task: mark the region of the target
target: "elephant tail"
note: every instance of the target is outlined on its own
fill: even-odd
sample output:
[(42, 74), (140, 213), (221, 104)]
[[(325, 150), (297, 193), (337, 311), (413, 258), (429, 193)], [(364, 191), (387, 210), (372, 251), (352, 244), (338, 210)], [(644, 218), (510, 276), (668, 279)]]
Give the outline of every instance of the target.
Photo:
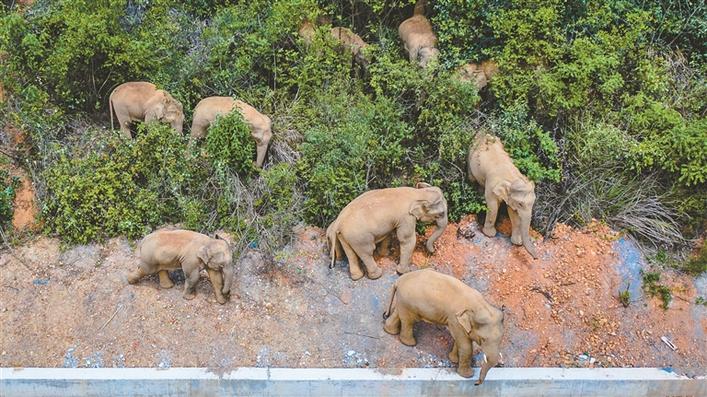
[(339, 244), (338, 237), (338, 232), (335, 222), (327, 230), (327, 236), (328, 242), (330, 246), (330, 256), (331, 260), (329, 265), (329, 269), (332, 269), (334, 267), (336, 260), (336, 245)]
[(393, 290), (392, 290), (387, 310), (383, 313), (383, 318), (386, 319), (391, 315), (392, 311), (393, 304), (395, 297), (397, 289), (397, 280), (393, 285)]
[(111, 92), (111, 94), (109, 97), (109, 107), (111, 123), (111, 130), (114, 130), (114, 126), (113, 115), (114, 111), (113, 106), (113, 99), (112, 101), (113, 93), (115, 92)]

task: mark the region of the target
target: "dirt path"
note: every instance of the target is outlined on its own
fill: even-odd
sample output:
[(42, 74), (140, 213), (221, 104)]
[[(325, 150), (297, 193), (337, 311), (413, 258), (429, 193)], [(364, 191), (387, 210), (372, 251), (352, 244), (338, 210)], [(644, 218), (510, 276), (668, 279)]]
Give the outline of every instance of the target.
[[(407, 347), (382, 330), (382, 315), (393, 281), (396, 255), (378, 259), (386, 274), (379, 280), (351, 281), (344, 263), (329, 271), (323, 231), (314, 227), (300, 231), (298, 241), (276, 257), (276, 264), (266, 265), (254, 251), (239, 264), (234, 288), (241, 296), (222, 306), (215, 303), (209, 282), (202, 276), (196, 300), (186, 301), (181, 298), (182, 277), (172, 290), (160, 290), (154, 277), (133, 286), (126, 285), (125, 274), (135, 266), (133, 250), (125, 240), (115, 239), (101, 245), (78, 246), (62, 253), (56, 240), (41, 238), (15, 250), (21, 261), (6, 251), (0, 254), (0, 366), (95, 367), (135, 367), (203, 366), (222, 371), (235, 366), (326, 367), (451, 367), (446, 357), (452, 341), (446, 329), (428, 324), (416, 325), (417, 347)], [(671, 366), (682, 373), (704, 375), (707, 367), (706, 306), (693, 304), (696, 296), (707, 296), (707, 280), (703, 277), (695, 282), (678, 274), (664, 273), (678, 297), (665, 312), (656, 300), (642, 296), (637, 270), (642, 264), (635, 247), (598, 223), (580, 231), (560, 225), (552, 238), (538, 244), (540, 259), (534, 261), (522, 248), (512, 247), (506, 235), (490, 239), (481, 234), (472, 216), (446, 229), (433, 256), (425, 254), (420, 240), (412, 262), (457, 276), (484, 293), (493, 304), (506, 306), (506, 332), (502, 349), (506, 366)], [(630, 281), (633, 301), (627, 309), (620, 305), (616, 296)], [(675, 352), (659, 340), (664, 335), (679, 348)], [(508, 234), (508, 224), (498, 229)]]

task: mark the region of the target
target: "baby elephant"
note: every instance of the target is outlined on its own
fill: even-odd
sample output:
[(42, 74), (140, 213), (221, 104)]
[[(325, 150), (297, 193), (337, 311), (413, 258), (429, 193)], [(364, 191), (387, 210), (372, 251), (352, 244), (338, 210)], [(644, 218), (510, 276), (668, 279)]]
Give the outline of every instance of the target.
[(220, 97), (216, 96), (206, 98), (200, 101), (194, 109), (192, 126), (191, 127), (191, 137), (199, 139), (204, 137), (208, 128), (215, 120), (219, 116), (228, 114), (234, 109), (238, 109), (244, 120), (251, 130), (251, 135), (256, 143), (256, 166), (262, 168), (269, 143), (272, 137), (272, 123), (269, 117), (259, 112), (253, 107), (242, 101), (234, 99), (230, 97)]
[(416, 222), (435, 222), (437, 227), (426, 243), (426, 247), (429, 252), (434, 252), (434, 243), (444, 231), (447, 225), (447, 203), (440, 188), (419, 182), (416, 187), (402, 187), (373, 190), (363, 193), (347, 205), (332, 224), (328, 227), (326, 233), (329, 244), (331, 258), (330, 269), (334, 264), (336, 259), (341, 259), (344, 251), (348, 259), (351, 278), (356, 281), (364, 276), (358, 259), (363, 260), (369, 279), (379, 278), (382, 274), (373, 257), (377, 243), (384, 242), (394, 230), (400, 245), (400, 262), (396, 270), (401, 274), (409, 271), (409, 266), (416, 242)]
[(226, 238), (218, 233), (213, 238), (197, 232), (175, 229), (177, 230), (159, 230), (148, 235), (140, 242), (137, 252), (139, 259), (139, 268), (128, 276), (128, 282), (133, 285), (146, 275), (159, 273), (160, 284), (161, 288), (170, 288), (174, 285), (168, 274), (168, 270), (182, 267), (185, 277), (184, 299), (192, 300), (195, 296), (195, 286), (199, 279), (200, 269), (206, 268), (218, 303), (224, 304), (230, 295), (230, 287), (233, 280), (234, 270), (230, 245)]
[(520, 172), (504, 148), (499, 138), (485, 133), (478, 133), (470, 149), (468, 156), (468, 176), (471, 182), (477, 182), (485, 189), (484, 194), (488, 209), (482, 233), (489, 237), (494, 237), (496, 233), (495, 225), (499, 207), (502, 201), (506, 203), (512, 227), (511, 242), (516, 245), (523, 245), (527, 252), (534, 258), (538, 258), (537, 252), (530, 237), (529, 232), (532, 215), (532, 211), (536, 197), (534, 191), (536, 185)]
[(468, 286), (456, 278), (426, 269), (403, 274), (394, 284), (388, 309), (384, 314), (385, 322), (384, 330), (391, 335), (401, 334), (399, 338), (402, 343), (409, 346), (417, 345), (413, 333), (413, 324), (420, 320), (435, 324), (446, 325), (454, 339), (454, 344), (449, 356), (450, 361), (458, 364), (458, 374), (464, 377), (470, 377), (474, 374), (470, 364), (474, 342), (478, 344), (485, 355), (477, 385), (482, 384), (489, 369), (495, 366), (501, 359), (499, 348), (503, 332), (504, 313), (487, 302), (478, 291)]

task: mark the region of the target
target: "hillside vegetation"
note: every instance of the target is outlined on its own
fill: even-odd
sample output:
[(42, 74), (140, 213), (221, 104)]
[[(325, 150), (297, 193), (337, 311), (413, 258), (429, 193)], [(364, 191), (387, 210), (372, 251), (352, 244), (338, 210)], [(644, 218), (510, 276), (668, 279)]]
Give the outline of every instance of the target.
[[(240, 237), (240, 247), (251, 245), (274, 251), (289, 240), (294, 226), (303, 222), (325, 227), (352, 198), (369, 189), (426, 182), (442, 187), (449, 203), (451, 220), (484, 210), (483, 197), (466, 177), (466, 154), (474, 134), (481, 129), (499, 135), (519, 169), (538, 184), (533, 227), (547, 234), (558, 221), (584, 225), (594, 217), (626, 231), (652, 247), (677, 249), (704, 231), (707, 208), (707, 95), (706, 74), (707, 6), (701, 1), (430, 0), (427, 14), (439, 39), (440, 61), (425, 70), (409, 62), (396, 27), (413, 13), (414, 0), (315, 1), (311, 0), (188, 1), (158, 0), (41, 0), (27, 6), (5, 1), (0, 18), (0, 76), (6, 94), (0, 110), (3, 128), (13, 127), (27, 135), (13, 155), (35, 180), (45, 232), (71, 243), (83, 243), (120, 235), (135, 239), (163, 224), (174, 222), (205, 233), (224, 227)], [(149, 81), (168, 91), (185, 106), (185, 136), (177, 135), (167, 124), (138, 125), (136, 138), (129, 139), (110, 129), (108, 97), (115, 86), (127, 81)], [(234, 96), (254, 106), (273, 120), (273, 139), (263, 171), (250, 166), (255, 150), (239, 118), (222, 118), (203, 143), (192, 144), (187, 137), (193, 108), (200, 99), (213, 95)], [(313, 44), (307, 46), (297, 32), (304, 21), (321, 21), (324, 16), (335, 26), (349, 27), (369, 44), (370, 65), (364, 70), (326, 34), (330, 25), (320, 25)], [(461, 65), (490, 59), (497, 63), (500, 71), (480, 93), (474, 85), (454, 79), (454, 70)], [(9, 176), (3, 178), (0, 212), (5, 220), (14, 183)], [(707, 265), (698, 260), (689, 268), (699, 274)]]

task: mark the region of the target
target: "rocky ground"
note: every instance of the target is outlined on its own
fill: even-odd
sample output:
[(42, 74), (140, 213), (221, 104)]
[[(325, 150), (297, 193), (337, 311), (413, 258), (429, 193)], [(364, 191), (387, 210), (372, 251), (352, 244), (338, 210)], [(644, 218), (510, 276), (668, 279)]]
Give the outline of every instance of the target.
[[(351, 281), (344, 262), (330, 271), (323, 230), (308, 227), (299, 231), (297, 240), (268, 264), (256, 250), (246, 253), (239, 263), (231, 302), (218, 306), (204, 274), (199, 285), (197, 300), (182, 300), (183, 275), (173, 272), (176, 288), (161, 290), (154, 276), (132, 286), (126, 283), (126, 273), (135, 267), (134, 249), (125, 239), (114, 239), (99, 245), (78, 246), (62, 250), (57, 240), (42, 237), (0, 254), (0, 367), (145, 367), (204, 366), (220, 372), (236, 366), (317, 367), (450, 367), (447, 355), (453, 341), (444, 327), (421, 323), (415, 329), (418, 345), (410, 348), (382, 330), (383, 313), (395, 275), (396, 254), (378, 259), (385, 272), (382, 279)], [(506, 366), (635, 366), (668, 367), (691, 376), (707, 373), (707, 306), (694, 303), (698, 296), (707, 297), (707, 277), (694, 279), (664, 270), (662, 282), (672, 287), (674, 298), (668, 310), (661, 309), (659, 300), (642, 294), (639, 270), (646, 265), (634, 244), (598, 223), (578, 231), (560, 224), (551, 238), (537, 242), (540, 259), (534, 260), (521, 248), (510, 246), (508, 222), (499, 227), (499, 236), (492, 239), (481, 234), (473, 215), (448, 227), (431, 256), (425, 253), (421, 236), (412, 261), (419, 267), (431, 267), (459, 278), (482, 292), (494, 305), (506, 305), (506, 329), (502, 349)], [(618, 302), (618, 292), (629, 287), (631, 304), (626, 308)], [(678, 350), (671, 349), (660, 337), (672, 342)]]

